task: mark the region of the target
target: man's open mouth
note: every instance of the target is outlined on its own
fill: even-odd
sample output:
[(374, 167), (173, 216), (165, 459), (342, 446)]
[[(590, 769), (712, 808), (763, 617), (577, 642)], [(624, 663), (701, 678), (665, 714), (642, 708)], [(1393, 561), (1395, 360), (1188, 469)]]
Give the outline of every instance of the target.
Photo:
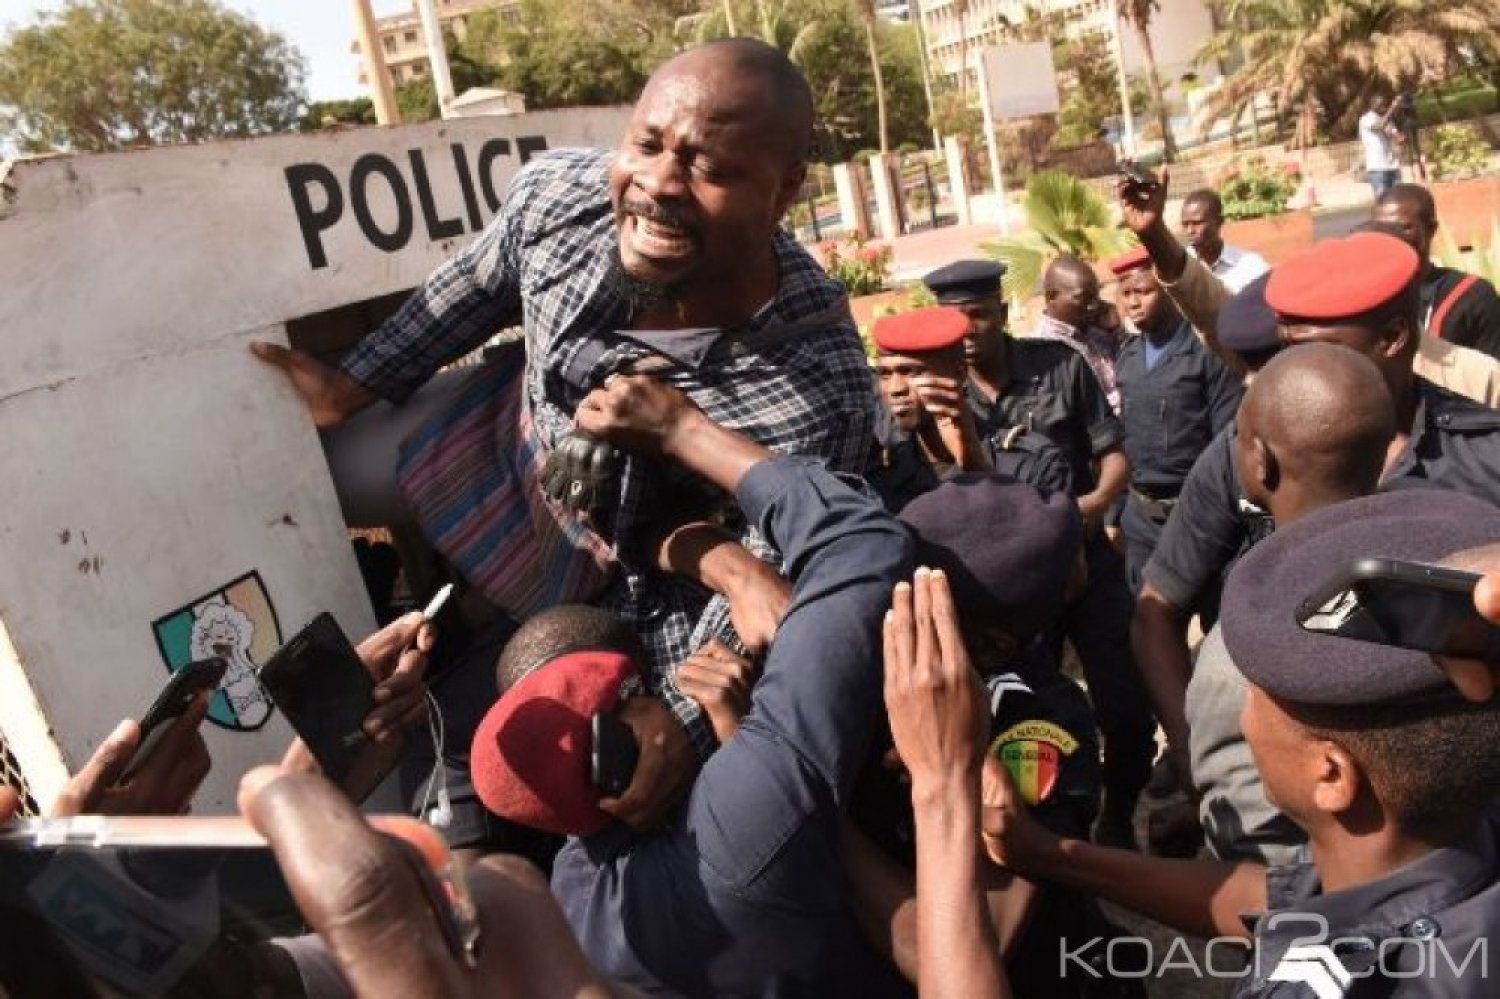
[(660, 213), (644, 211), (627, 206), (623, 235), (629, 246), (637, 255), (650, 259), (670, 259), (686, 257), (696, 251), (698, 244), (697, 233), (682, 221), (666, 217)]

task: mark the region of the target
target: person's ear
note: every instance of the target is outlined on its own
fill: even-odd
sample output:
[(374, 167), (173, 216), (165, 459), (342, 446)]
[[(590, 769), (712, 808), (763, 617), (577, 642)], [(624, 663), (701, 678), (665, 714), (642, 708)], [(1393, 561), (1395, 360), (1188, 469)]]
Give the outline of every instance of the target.
[(1251, 469), (1255, 482), (1268, 493), (1274, 493), (1279, 486), (1281, 474), (1278, 459), (1267, 443), (1257, 436), (1253, 436), (1250, 441), (1251, 449)]
[(1330, 815), (1344, 813), (1353, 807), (1366, 781), (1363, 773), (1354, 759), (1343, 746), (1326, 739), (1319, 739), (1309, 747), (1315, 770), (1312, 802), (1319, 811)]
[(783, 174), (777, 191), (775, 205), (777, 222), (786, 214), (797, 198), (802, 188), (807, 175), (807, 164), (803, 162), (789, 167)]

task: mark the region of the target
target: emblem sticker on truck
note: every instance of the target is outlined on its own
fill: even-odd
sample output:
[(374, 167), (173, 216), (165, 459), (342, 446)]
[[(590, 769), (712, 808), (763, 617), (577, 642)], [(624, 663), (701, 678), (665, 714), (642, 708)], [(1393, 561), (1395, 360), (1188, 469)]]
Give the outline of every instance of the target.
[(228, 661), (228, 669), (210, 705), (208, 719), (230, 730), (253, 731), (264, 725), (274, 708), (256, 678), (256, 670), (283, 644), (277, 615), (258, 572), (252, 571), (152, 622), (153, 632), (167, 670), (172, 673), (191, 661), (218, 656)]

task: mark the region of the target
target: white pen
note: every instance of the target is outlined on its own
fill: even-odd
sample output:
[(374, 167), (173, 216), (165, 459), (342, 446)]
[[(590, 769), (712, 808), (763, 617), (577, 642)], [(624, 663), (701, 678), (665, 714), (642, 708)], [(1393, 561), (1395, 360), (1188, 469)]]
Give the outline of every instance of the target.
[(432, 622), (436, 616), (444, 607), (452, 595), (454, 588), (454, 584), (450, 583), (444, 585), (433, 597), (422, 612), (423, 622)]

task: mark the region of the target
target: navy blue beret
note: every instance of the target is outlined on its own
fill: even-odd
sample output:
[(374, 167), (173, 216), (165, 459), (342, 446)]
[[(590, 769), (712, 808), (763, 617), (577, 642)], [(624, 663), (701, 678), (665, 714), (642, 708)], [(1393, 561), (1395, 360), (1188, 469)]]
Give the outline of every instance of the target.
[(1216, 330), (1218, 340), (1224, 348), (1237, 352), (1254, 352), (1280, 347), (1278, 318), (1266, 302), (1265, 291), (1271, 275), (1267, 272), (1248, 284), (1224, 303), (1219, 311)]
[(939, 305), (957, 305), (1000, 295), (1001, 279), (1006, 270), (1005, 265), (997, 261), (985, 260), (962, 260), (937, 269), (927, 274), (922, 280), (934, 295)]
[(1276, 532), (1241, 559), (1226, 582), (1221, 611), (1223, 634), (1229, 653), (1246, 679), (1280, 700), (1312, 706), (1379, 705), (1450, 690), (1449, 682), (1426, 653), (1307, 631), (1295, 619), (1300, 602), (1327, 584), (1345, 566), (1359, 558), (1383, 558), (1436, 563), (1456, 553), (1500, 541), (1500, 508), (1465, 494), (1428, 488), (1386, 492), (1323, 508)]
[(992, 619), (1022, 641), (1047, 627), (1061, 611), (1064, 594), (1082, 538), (1082, 520), (1072, 499), (1064, 493), (1043, 494), (1029, 485), (996, 473), (961, 473), (910, 502), (898, 515), (918, 536), (918, 564), (945, 571), (960, 613)]

